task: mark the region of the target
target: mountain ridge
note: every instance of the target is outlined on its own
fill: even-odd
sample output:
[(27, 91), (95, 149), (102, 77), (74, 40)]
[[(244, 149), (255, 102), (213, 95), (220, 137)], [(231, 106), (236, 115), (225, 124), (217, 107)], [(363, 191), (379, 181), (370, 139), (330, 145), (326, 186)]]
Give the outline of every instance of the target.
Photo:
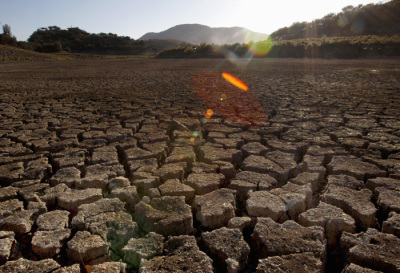
[(193, 44), (199, 44), (204, 42), (208, 44), (220, 44), (218, 45), (228, 44), (243, 43), (251, 41), (255, 42), (265, 40), (269, 37), (267, 34), (252, 31), (242, 27), (211, 27), (199, 24), (180, 24), (160, 32), (149, 32), (140, 37), (138, 40), (165, 39), (171, 39)]

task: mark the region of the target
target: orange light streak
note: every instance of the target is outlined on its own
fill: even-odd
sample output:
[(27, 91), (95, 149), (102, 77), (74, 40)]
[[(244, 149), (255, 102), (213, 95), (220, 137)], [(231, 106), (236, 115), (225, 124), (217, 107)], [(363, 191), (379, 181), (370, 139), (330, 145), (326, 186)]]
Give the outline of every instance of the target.
[(247, 91), (249, 87), (240, 80), (229, 73), (223, 72), (222, 74), (223, 78), (235, 86), (245, 91)]

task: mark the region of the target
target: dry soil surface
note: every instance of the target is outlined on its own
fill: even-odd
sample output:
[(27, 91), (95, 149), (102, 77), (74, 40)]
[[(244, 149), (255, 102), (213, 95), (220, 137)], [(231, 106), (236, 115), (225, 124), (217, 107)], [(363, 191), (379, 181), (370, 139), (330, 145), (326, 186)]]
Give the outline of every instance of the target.
[[(320, 60), (264, 59), (231, 61), (219, 59), (171, 60), (134, 59), (20, 63), (0, 64), (0, 272), (371, 272), (400, 272), (400, 64), (399, 60)], [(249, 87), (248, 92), (237, 88), (222, 77), (221, 72), (231, 73)]]

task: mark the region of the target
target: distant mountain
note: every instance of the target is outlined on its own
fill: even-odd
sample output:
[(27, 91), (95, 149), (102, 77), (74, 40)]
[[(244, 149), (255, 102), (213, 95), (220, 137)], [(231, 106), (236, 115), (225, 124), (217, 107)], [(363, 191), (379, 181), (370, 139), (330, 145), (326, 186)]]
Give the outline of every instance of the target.
[(257, 42), (268, 39), (268, 35), (251, 31), (245, 28), (237, 27), (232, 27), (228, 28), (224, 27), (218, 28), (212, 28), (204, 25), (196, 24), (181, 24), (183, 25), (178, 25), (158, 33), (151, 32), (144, 35), (137, 40), (164, 39), (170, 39), (177, 40), (193, 44), (199, 44), (204, 42), (211, 45), (212, 43), (221, 45), (226, 44), (243, 43), (251, 41)]

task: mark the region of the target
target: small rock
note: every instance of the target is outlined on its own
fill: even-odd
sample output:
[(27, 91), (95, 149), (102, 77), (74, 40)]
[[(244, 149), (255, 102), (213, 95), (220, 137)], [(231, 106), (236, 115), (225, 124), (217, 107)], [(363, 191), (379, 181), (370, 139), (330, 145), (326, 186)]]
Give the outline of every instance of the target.
[(324, 236), (324, 230), (320, 227), (303, 227), (291, 220), (287, 221), (282, 224), (276, 223), (270, 218), (259, 217), (252, 236), (253, 246), (259, 258), (267, 258), (271, 256), (278, 256), (292, 254), (311, 252), (324, 263), (326, 254), (326, 242)]
[(24, 207), (23, 204), (23, 202), (18, 200), (19, 199), (11, 199), (13, 200), (9, 200), (2, 202), (0, 202), (0, 220), (5, 218), (19, 211), (22, 211)]
[(43, 157), (38, 159), (30, 161), (26, 164), (23, 176), (26, 179), (37, 179), (41, 180), (47, 178), (52, 172), (52, 167), (53, 166), (48, 163), (48, 159), (47, 157)]
[(97, 235), (93, 235), (86, 231), (78, 231), (75, 235), (67, 244), (68, 248), (67, 247), (67, 252), (69, 259), (73, 262), (81, 263), (82, 262), (86, 264), (95, 259), (108, 255), (108, 245), (103, 241), (101, 237)]
[(327, 182), (328, 186), (331, 185), (335, 185), (349, 188), (355, 190), (360, 190), (364, 188), (365, 188), (365, 186), (364, 182), (355, 178), (351, 176), (345, 175), (331, 175), (327, 176)]
[(317, 173), (313, 172), (305, 172), (300, 174), (294, 178), (290, 179), (290, 182), (299, 185), (305, 185), (310, 184), (313, 192), (315, 192), (319, 191), (323, 188), (324, 178), (324, 174)]
[(118, 157), (117, 150), (114, 146), (103, 146), (105, 147), (101, 147), (94, 149), (92, 156), (91, 164), (101, 164), (103, 163), (107, 165), (114, 165), (119, 163)]
[(60, 208), (62, 208), (71, 212), (72, 212), (76, 211), (79, 206), (83, 204), (88, 204), (96, 201), (102, 198), (102, 191), (101, 189), (97, 189), (87, 188), (89, 189), (77, 190), (78, 189), (69, 190), (65, 191), (62, 195), (57, 196), (57, 202)]
[(254, 191), (259, 190), (269, 190), (276, 187), (277, 183), (276, 179), (267, 174), (255, 173), (257, 172), (242, 171), (236, 175), (235, 179), (231, 180), (229, 187), (230, 188), (237, 191), (237, 196), (239, 200), (246, 200), (248, 194), (250, 190)]
[(16, 242), (14, 238), (14, 232), (10, 231), (0, 231), (0, 263), (3, 264), (9, 259), (12, 253), (13, 249), (14, 246)]
[(80, 266), (79, 264), (75, 264), (67, 267), (63, 267), (58, 269), (53, 272), (54, 273), (81, 273)]
[(141, 263), (142, 259), (148, 260), (152, 258), (157, 255), (162, 255), (164, 236), (151, 232), (143, 238), (136, 239), (134, 238), (130, 239), (128, 243), (122, 250), (124, 256), (124, 260), (136, 267), (138, 267)]
[(156, 198), (157, 197), (161, 197), (161, 194), (158, 188), (150, 188), (148, 191), (148, 192), (150, 199)]
[(53, 187), (61, 183), (63, 183), (69, 187), (69, 188), (73, 188), (77, 182), (78, 184), (81, 178), (81, 174), (80, 170), (74, 167), (66, 167), (68, 168), (63, 168), (57, 171), (55, 175), (53, 175), (50, 179), (50, 183)]
[(305, 199), (306, 209), (310, 209), (312, 206), (313, 199), (312, 198), (313, 193), (311, 187), (313, 187), (309, 184), (303, 185), (299, 185), (289, 182), (286, 185), (282, 186), (282, 189), (290, 192), (297, 193), (301, 194)]
[(331, 245), (337, 245), (339, 242), (340, 236), (343, 231), (346, 231), (350, 233), (354, 233), (356, 228), (354, 219), (349, 215), (343, 212), (343, 210), (337, 207), (327, 204), (323, 202), (320, 202), (317, 208), (314, 208), (300, 214), (299, 217), (299, 224), (307, 227), (314, 226), (319, 226), (323, 227), (326, 231), (328, 242)]
[(348, 262), (367, 267), (371, 269), (387, 272), (400, 272), (400, 261), (398, 257), (400, 256), (400, 250), (398, 246), (400, 245), (400, 239), (393, 235), (392, 234), (382, 233), (374, 229), (369, 228), (368, 231), (357, 234), (351, 234), (344, 231), (341, 238), (341, 245), (347, 253), (347, 260)]
[(229, 220), (235, 216), (236, 203), (235, 202), (235, 197), (236, 191), (224, 188), (200, 196), (196, 196), (193, 203), (193, 206), (196, 212), (196, 217), (198, 221), (200, 221), (201, 225), (208, 228), (214, 229), (222, 227), (228, 224)]
[(196, 155), (192, 147), (174, 147), (170, 155), (165, 159), (165, 163), (167, 164), (172, 163), (185, 162), (188, 164), (193, 164), (196, 158)]
[(108, 185), (108, 189), (111, 190), (118, 188), (125, 187), (127, 187), (131, 185), (129, 179), (126, 178), (122, 176), (114, 178), (113, 178)]
[(368, 178), (370, 178), (386, 176), (386, 171), (381, 170), (375, 165), (365, 162), (361, 161), (360, 159), (346, 156), (334, 156), (331, 161), (328, 165), (328, 174), (338, 175), (342, 174), (352, 176), (359, 180), (363, 181)]
[(279, 196), (273, 194), (267, 191), (258, 191), (254, 192), (250, 192), (248, 200), (246, 202), (246, 209), (249, 216), (260, 217), (269, 217), (275, 221), (279, 222), (283, 222), (289, 219), (286, 206)]
[(71, 224), (73, 228), (76, 228), (81, 230), (85, 228), (85, 224), (88, 218), (104, 213), (111, 212), (116, 212), (124, 210), (124, 203), (119, 200), (120, 199), (114, 198), (103, 198), (105, 199), (100, 199), (92, 203), (84, 204), (80, 205), (77, 209), (77, 214), (72, 220)]
[(379, 195), (378, 198), (377, 202), (378, 206), (382, 209), (382, 211), (386, 213), (393, 212), (400, 213), (400, 191), (395, 190), (391, 190), (384, 187), (378, 187), (375, 189)]
[(40, 195), (40, 200), (46, 204), (49, 208), (54, 206), (56, 203), (56, 197), (60, 195), (68, 189), (68, 187), (64, 184), (62, 183), (50, 188), (46, 189), (43, 195), (41, 197)]
[(93, 264), (91, 273), (125, 273), (126, 265), (125, 263), (119, 262), (107, 262), (102, 264), (94, 265)]
[[(307, 147), (303, 144), (305, 143), (290, 143), (286, 141), (278, 140), (268, 140), (267, 145), (269, 147), (273, 150), (278, 150), (293, 155), (295, 161), (299, 161), (302, 156), (304, 155), (306, 148)], [(309, 151), (310, 150), (306, 151), (309, 152)]]
[(256, 273), (262, 273), (266, 272), (277, 273), (290, 272), (307, 273), (311, 273), (324, 272), (324, 267), (322, 262), (311, 252), (303, 252), (305, 253), (293, 254), (278, 256), (271, 257), (264, 259), (260, 259), (257, 268)]
[[(149, 195), (149, 190), (152, 188), (156, 188), (160, 185), (160, 181), (158, 177), (154, 176), (151, 175), (153, 174), (145, 173), (135, 173), (135, 175), (133, 183), (137, 188), (138, 193), (142, 195)], [(144, 174), (148, 175), (146, 176), (140, 176)]]
[(383, 177), (378, 177), (380, 178), (368, 179), (368, 180), (366, 184), (366, 187), (373, 191), (375, 191), (376, 188), (381, 187), (388, 188), (386, 189), (400, 191), (400, 180), (391, 178)]
[(324, 156), (314, 156), (306, 154), (303, 158), (302, 163), (302, 171), (305, 172), (313, 173), (317, 171), (314, 170), (317, 170), (321, 168), (325, 169), (324, 166)]
[[(239, 270), (243, 269), (247, 261), (247, 258), (250, 252), (250, 248), (243, 238), (241, 231), (238, 229), (229, 229), (225, 227), (218, 229), (211, 232), (203, 232), (202, 235), (203, 240), (208, 253), (217, 261), (224, 267), (230, 269), (228, 272), (232, 272), (236, 266), (230, 266), (233, 264), (237, 264)], [(231, 259), (235, 261), (227, 261), (227, 259)]]
[(343, 270), (343, 273), (380, 273), (383, 271), (378, 271), (363, 267), (360, 266), (355, 264), (351, 263)]
[(184, 183), (189, 186), (195, 190), (195, 194), (200, 195), (202, 195), (211, 192), (220, 188), (224, 180), (224, 175), (216, 173), (204, 173), (202, 174), (190, 174)]
[[(214, 164), (209, 164), (201, 162), (194, 162), (192, 165), (192, 170), (191, 168), (192, 174), (211, 173), (218, 173), (218, 165), (213, 163)], [(217, 161), (220, 162), (225, 162), (223, 161)], [(232, 163), (226, 162), (227, 163), (231, 164)]]
[(37, 183), (39, 184), (34, 184), (23, 188), (19, 190), (18, 194), (27, 202), (32, 201), (38, 201), (40, 196), (44, 195), (45, 192), (48, 188), (49, 190), (49, 185), (44, 183)]
[(185, 198), (186, 203), (191, 204), (194, 198), (195, 194), (195, 190), (191, 187), (187, 185), (184, 184), (177, 179), (169, 179), (159, 187), (159, 190), (162, 196), (184, 196)]
[(0, 267), (0, 272), (3, 273), (13, 273), (26, 272), (45, 273), (52, 272), (61, 267), (57, 262), (51, 259), (46, 259), (38, 261), (34, 261), (21, 258), (15, 261), (9, 261), (5, 264), (1, 266)]
[[(287, 180), (288, 178), (295, 177), (300, 173), (300, 166), (296, 163), (294, 155), (290, 153), (286, 153), (281, 151), (272, 151), (265, 154), (266, 158), (271, 160), (280, 166), (285, 172), (285, 179)], [(286, 184), (286, 181), (282, 181), (281, 185)]]
[(18, 188), (12, 187), (2, 187), (4, 188), (0, 188), (0, 202), (1, 202), (12, 199), (17, 198)]
[(143, 143), (142, 146), (145, 150), (149, 151), (154, 154), (158, 162), (160, 162), (164, 161), (167, 155), (169, 149), (168, 145), (166, 141), (162, 142), (148, 143)]
[(182, 196), (165, 196), (158, 198), (154, 198), (147, 204), (142, 201), (135, 206), (135, 219), (143, 224), (142, 228), (148, 232), (152, 231), (166, 236), (174, 234), (188, 234), (193, 232), (193, 220), (190, 206), (185, 203), (185, 198)]
[(238, 166), (242, 159), (242, 154), (240, 150), (232, 149), (214, 148), (216, 147), (205, 145), (200, 148), (200, 154), (199, 154), (201, 161), (205, 162), (206, 163), (212, 163), (215, 161), (226, 161), (231, 163), (236, 166), (237, 164)]
[(341, 208), (346, 213), (352, 216), (356, 221), (356, 225), (359, 225), (364, 228), (373, 227), (377, 225), (376, 214), (376, 209), (374, 205), (371, 201), (372, 196), (372, 192), (368, 189), (363, 189), (359, 191), (344, 187), (333, 185), (329, 185), (326, 192), (322, 195), (321, 200), (327, 203)]
[(198, 248), (195, 237), (186, 235), (170, 237), (164, 244), (164, 256), (155, 257), (142, 265), (139, 271), (141, 273), (153, 273), (160, 272), (160, 267), (166, 272), (191, 272), (214, 273), (213, 266), (212, 267), (213, 261), (207, 255)]
[(70, 167), (74, 167), (78, 169), (82, 168), (84, 166), (86, 157), (86, 151), (81, 149), (68, 149), (58, 154), (54, 154), (52, 159), (56, 168), (56, 169), (60, 169)]
[(251, 226), (252, 220), (250, 217), (233, 217), (235, 218), (231, 218), (228, 223), (228, 228), (238, 228), (242, 233), (244, 229)]
[(96, 164), (97, 165), (92, 165), (85, 167), (85, 174), (82, 179), (75, 183), (76, 188), (80, 188), (84, 189), (89, 188), (99, 188), (104, 190), (108, 188), (108, 183), (114, 178), (120, 176), (125, 176), (125, 172), (123, 166), (120, 164), (116, 164), (109, 166), (108, 165)]
[(383, 222), (382, 228), (382, 232), (391, 234), (395, 235), (400, 238), (400, 214), (398, 214), (394, 212), (393, 212), (389, 214), (389, 218), (387, 220)]
[(154, 158), (158, 157), (156, 155), (149, 151), (147, 151), (137, 147), (129, 149), (128, 149), (124, 151), (124, 155), (126, 160), (128, 161), (133, 160), (142, 160), (147, 159)]
[(255, 155), (262, 156), (270, 150), (259, 142), (251, 142), (242, 146), (241, 149), (242, 152), (244, 157), (247, 157), (251, 155)]
[(226, 179), (232, 179), (236, 176), (236, 172), (235, 168), (233, 164), (225, 161), (215, 161), (214, 163), (218, 165), (219, 169), (219, 172), (224, 175)]
[(68, 228), (69, 224), (69, 217), (70, 213), (68, 211), (62, 210), (55, 210), (39, 215), (36, 221), (36, 224), (38, 228), (38, 230), (48, 231), (52, 230)]
[(1, 165), (0, 168), (0, 184), (3, 186), (7, 186), (14, 182), (19, 181), (20, 181), (23, 176), (24, 170), (24, 166), (23, 162), (16, 162), (11, 164)]
[(149, 159), (136, 160), (132, 160), (127, 162), (128, 169), (131, 176), (136, 172), (147, 172), (151, 173), (157, 170), (158, 168), (158, 163), (156, 158), (147, 158)]
[(184, 176), (186, 167), (187, 167), (185, 162), (181, 162), (179, 163), (175, 163), (165, 164), (160, 168), (154, 172), (153, 173), (154, 176), (159, 176), (161, 181), (165, 181), (169, 179), (178, 179), (182, 181)]
[(123, 202), (125, 202), (125, 208), (129, 211), (133, 212), (134, 210), (135, 205), (140, 201), (140, 199), (137, 192), (137, 188), (134, 186), (128, 186), (126, 187), (117, 187), (113, 189), (110, 193), (109, 197), (112, 198), (117, 198)]
[[(284, 169), (282, 168), (277, 164), (271, 160), (266, 158), (263, 156), (257, 156), (251, 155), (244, 160), (242, 165), (242, 169), (246, 171), (261, 173), (270, 175), (271, 176), (277, 180), (279, 185), (284, 185), (287, 180), (288, 176)], [(238, 177), (235, 178), (238, 179)]]
[(0, 221), (0, 229), (6, 231), (13, 231), (15, 232), (17, 236), (21, 236), (23, 234), (31, 231), (32, 226), (34, 223), (37, 217), (37, 210), (22, 210), (24, 211), (19, 211), (14, 214), (7, 217), (1, 220)]
[(72, 231), (68, 229), (55, 229), (57, 230), (43, 231), (37, 231), (32, 238), (32, 251), (38, 256), (42, 259), (49, 258), (53, 257), (58, 254), (63, 246), (64, 241), (68, 239)]
[(286, 212), (289, 218), (293, 220), (297, 221), (298, 215), (303, 212), (306, 211), (307, 207), (307, 197), (304, 193), (294, 192), (288, 191), (282, 188), (275, 188), (277, 189), (273, 189), (269, 192), (271, 193), (278, 196), (284, 203), (286, 207)]

